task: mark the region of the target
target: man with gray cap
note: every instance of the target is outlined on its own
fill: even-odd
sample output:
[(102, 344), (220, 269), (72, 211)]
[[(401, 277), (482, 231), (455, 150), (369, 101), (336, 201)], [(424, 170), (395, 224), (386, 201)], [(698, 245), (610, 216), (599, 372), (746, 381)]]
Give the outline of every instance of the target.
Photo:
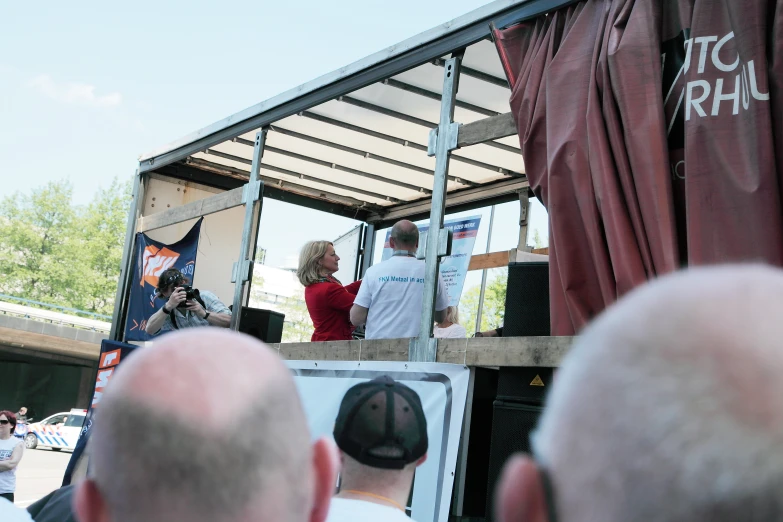
[(579, 336), (560, 368), (532, 442), (533, 456), (514, 457), (507, 464), (497, 495), (497, 513), (501, 522), (531, 521), (592, 522), (710, 522), (783, 520), (783, 320), (783, 271), (767, 267), (749, 265), (692, 269), (658, 279), (636, 290), (611, 307)]
[[(393, 253), (391, 258), (369, 268), (363, 278), (363, 283), (357, 294), (350, 312), (350, 320), (355, 326), (366, 325), (365, 339), (394, 338), (415, 338), (419, 332), (423, 300), (425, 269), (425, 262), (416, 258), (419, 241), (419, 231), (415, 224), (407, 220), (403, 220), (396, 223), (392, 228), (389, 240)], [(439, 273), (436, 296), (434, 320), (440, 323), (444, 318), (449, 302), (444, 282)]]
[(425, 462), (428, 445), (426, 420), (420, 398), (411, 388), (385, 376), (351, 387), (343, 398), (334, 427), (334, 438), (341, 451), (342, 465), (340, 492), (332, 501), (327, 522), (411, 522), (405, 512), (416, 468)]

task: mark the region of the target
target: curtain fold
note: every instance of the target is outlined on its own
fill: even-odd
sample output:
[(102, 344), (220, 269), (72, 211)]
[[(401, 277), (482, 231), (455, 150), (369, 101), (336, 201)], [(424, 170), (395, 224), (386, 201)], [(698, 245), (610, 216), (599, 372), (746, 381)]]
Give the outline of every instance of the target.
[(531, 189), (548, 210), (550, 230), (550, 298), (552, 335), (572, 335), (620, 296), (649, 279), (685, 266), (754, 260), (781, 266), (783, 259), (783, 214), (779, 176), (783, 152), (775, 154), (782, 137), (781, 85), (783, 81), (782, 0), (588, 0), (494, 33), (496, 45), (512, 89), (510, 104), (516, 123)]

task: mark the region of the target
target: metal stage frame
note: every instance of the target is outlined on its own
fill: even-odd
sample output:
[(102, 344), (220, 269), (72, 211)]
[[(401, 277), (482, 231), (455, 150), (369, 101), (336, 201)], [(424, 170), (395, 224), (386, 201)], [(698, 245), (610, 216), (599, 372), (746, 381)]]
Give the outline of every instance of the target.
[[(247, 303), (246, 283), (251, 279), (263, 199), (270, 198), (357, 219), (367, 223), (360, 274), (371, 265), (375, 232), (403, 218), (415, 220), (429, 217), (432, 233), (427, 236), (425, 297), (419, 336), (409, 342), (408, 358), (412, 361), (436, 361), (439, 344), (432, 337), (434, 303), (439, 258), (446, 254), (449, 233), (442, 227), (446, 210), (454, 212), (516, 200), (520, 200), (520, 251), (526, 248), (529, 189), (512, 115), (508, 111), (509, 88), (491, 38), (491, 24), (502, 28), (566, 6), (575, 0), (498, 0), (483, 7), (226, 118), (166, 146), (141, 156), (135, 178), (110, 337), (122, 341), (126, 314), (136, 233), (159, 229), (242, 205), (245, 209), (240, 250), (233, 268), (234, 310)], [(218, 191), (216, 195), (143, 216), (145, 191), (152, 177), (195, 183)], [(235, 314), (230, 327), (237, 330), (239, 314)]]

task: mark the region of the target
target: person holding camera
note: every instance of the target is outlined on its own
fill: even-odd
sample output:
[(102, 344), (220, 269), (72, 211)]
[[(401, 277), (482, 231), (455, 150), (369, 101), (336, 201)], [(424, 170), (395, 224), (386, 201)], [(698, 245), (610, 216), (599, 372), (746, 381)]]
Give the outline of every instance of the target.
[(148, 334), (154, 335), (161, 332), (193, 327), (212, 326), (229, 328), (231, 319), (231, 310), (210, 291), (200, 291), (186, 284), (187, 280), (179, 270), (172, 268), (166, 270), (160, 275), (157, 288), (157, 297), (167, 299), (167, 303), (151, 316), (146, 325), (145, 330)]

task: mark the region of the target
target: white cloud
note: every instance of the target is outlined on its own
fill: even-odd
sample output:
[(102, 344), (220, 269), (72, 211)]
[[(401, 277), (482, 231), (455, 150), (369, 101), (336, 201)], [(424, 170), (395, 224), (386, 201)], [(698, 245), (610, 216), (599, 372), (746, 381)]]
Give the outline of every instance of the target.
[(66, 103), (82, 105), (94, 107), (111, 107), (119, 105), (122, 100), (121, 93), (115, 92), (100, 96), (95, 94), (95, 86), (81, 83), (74, 83), (56, 84), (49, 75), (40, 75), (30, 80), (29, 85), (42, 94), (52, 99)]

